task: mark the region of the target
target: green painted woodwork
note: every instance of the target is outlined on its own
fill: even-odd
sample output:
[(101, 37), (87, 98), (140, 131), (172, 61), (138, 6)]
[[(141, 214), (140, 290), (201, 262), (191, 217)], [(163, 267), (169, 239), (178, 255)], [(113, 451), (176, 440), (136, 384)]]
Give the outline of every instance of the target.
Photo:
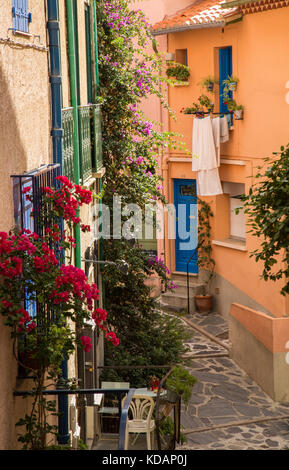
[(73, 108), (66, 108), (62, 110), (62, 114), (63, 132), (64, 130), (63, 139), (63, 174), (68, 177), (71, 181), (75, 181), (74, 174), (74, 147), (73, 143), (74, 129), (73, 112)]

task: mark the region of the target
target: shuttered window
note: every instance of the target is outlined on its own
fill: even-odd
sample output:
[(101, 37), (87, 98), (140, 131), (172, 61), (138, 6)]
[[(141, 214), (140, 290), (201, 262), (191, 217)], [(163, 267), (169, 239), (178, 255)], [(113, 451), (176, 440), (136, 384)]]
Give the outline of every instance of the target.
[(28, 0), (12, 0), (12, 10), (13, 26), (13, 30), (28, 33), (29, 31), (29, 24), (32, 20), (32, 18), (31, 14), (28, 10)]

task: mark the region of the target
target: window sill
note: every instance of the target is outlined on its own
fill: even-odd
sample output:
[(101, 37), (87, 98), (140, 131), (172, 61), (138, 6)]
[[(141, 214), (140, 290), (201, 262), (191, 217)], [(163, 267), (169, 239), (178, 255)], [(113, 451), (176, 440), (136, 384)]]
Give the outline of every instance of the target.
[(90, 176), (92, 177), (87, 178), (81, 185), (86, 188), (89, 188), (95, 183), (96, 179), (94, 176)]
[(101, 178), (105, 175), (106, 171), (106, 168), (104, 167), (100, 168), (99, 170), (92, 173), (93, 177), (97, 179)]
[(33, 34), (23, 31), (19, 30), (14, 30), (13, 28), (13, 35), (18, 35), (23, 36), (29, 38), (33, 37)]
[(233, 249), (240, 251), (247, 252), (246, 241), (244, 240), (232, 238), (226, 238), (228, 239), (218, 240), (212, 240), (212, 244), (219, 246), (220, 246)]

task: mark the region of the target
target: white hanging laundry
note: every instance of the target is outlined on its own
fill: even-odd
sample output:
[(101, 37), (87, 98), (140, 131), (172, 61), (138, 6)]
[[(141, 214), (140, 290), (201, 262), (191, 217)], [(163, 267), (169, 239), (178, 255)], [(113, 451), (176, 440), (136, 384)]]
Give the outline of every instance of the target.
[(220, 164), (220, 136), (221, 132), (220, 117), (213, 120), (209, 116), (205, 118), (194, 118), (193, 137), (193, 147), (192, 170), (197, 172), (197, 193), (201, 196), (209, 196), (223, 194), (222, 188), (219, 176), (218, 167)]
[(223, 143), (228, 141), (229, 139), (229, 131), (228, 120), (226, 116), (225, 116), (221, 118), (220, 119), (220, 142)]
[(212, 196), (220, 194), (223, 194), (222, 186), (220, 181), (219, 172), (218, 168), (207, 170), (201, 170), (197, 172), (197, 194), (201, 196)]
[(212, 124), (210, 116), (204, 118), (195, 118), (193, 124), (192, 154), (192, 171), (206, 170), (215, 168), (217, 167), (217, 163), (215, 145)]
[(214, 142), (215, 144), (216, 156), (217, 165), (219, 168), (220, 164), (220, 136), (221, 128), (220, 117), (217, 117), (212, 119), (212, 123)]

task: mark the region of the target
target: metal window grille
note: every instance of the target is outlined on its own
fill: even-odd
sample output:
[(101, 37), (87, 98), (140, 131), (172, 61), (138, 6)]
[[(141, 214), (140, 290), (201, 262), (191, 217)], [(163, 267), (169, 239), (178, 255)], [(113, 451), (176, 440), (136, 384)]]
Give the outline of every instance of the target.
[(92, 176), (92, 165), (91, 132), (90, 108), (91, 107), (88, 105), (78, 107), (79, 123), (79, 140), (80, 148), (79, 146), (80, 156), (80, 176), (83, 184), (87, 180)]
[(74, 131), (73, 108), (69, 107), (71, 108), (66, 108), (62, 110), (62, 114), (63, 130), (64, 130), (63, 137), (63, 171), (64, 175), (68, 177), (72, 181), (74, 181), (74, 146), (73, 139)]
[[(42, 222), (40, 216), (41, 205), (45, 187), (56, 187), (58, 183), (55, 178), (60, 175), (60, 164), (51, 164), (49, 165), (45, 165), (33, 171), (19, 175), (12, 175), (13, 181), (14, 216), (16, 229), (27, 229), (41, 236), (44, 234), (46, 226)], [(26, 295), (24, 308), (27, 310), (31, 317), (41, 317), (44, 322), (53, 318), (54, 314), (51, 312), (41, 312), (34, 294)], [(26, 196), (23, 192), (27, 187), (31, 187), (31, 193), (33, 197), (33, 202), (27, 200)]]

